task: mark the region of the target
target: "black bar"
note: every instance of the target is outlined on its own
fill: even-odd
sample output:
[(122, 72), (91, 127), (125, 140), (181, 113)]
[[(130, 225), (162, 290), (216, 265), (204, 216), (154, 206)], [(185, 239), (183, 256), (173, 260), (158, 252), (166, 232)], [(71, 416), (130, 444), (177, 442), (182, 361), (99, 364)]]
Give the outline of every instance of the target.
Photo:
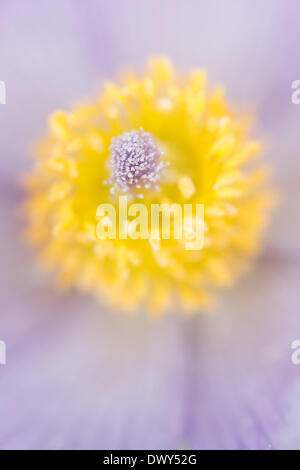
[[(48, 465), (67, 462), (69, 465), (73, 463), (78, 467), (95, 469), (101, 467), (106, 468), (121, 465), (125, 468), (134, 468), (144, 466), (154, 467), (156, 465), (171, 465), (184, 466), (189, 465), (194, 466), (201, 465), (207, 460), (210, 465), (214, 457), (226, 457), (229, 453), (231, 459), (234, 452), (235, 452), (237, 457), (242, 455), (246, 452), (248, 460), (251, 456), (251, 453), (255, 455), (257, 451), (229, 451), (170, 450), (166, 451), (156, 450), (151, 450), (147, 451), (143, 450), (130, 451), (126, 450), (109, 451), (105, 450), (40, 450), (23, 450), (19, 451), (15, 450), (2, 450), (0, 453), (0, 469), (2, 464), (9, 463), (11, 464), (19, 461), (23, 463), (21, 464), (38, 462), (40, 469), (44, 463)], [(269, 458), (273, 458), (275, 453), (276, 458), (286, 458), (289, 451), (278, 451), (274, 452), (267, 450), (265, 451), (260, 451), (260, 457)]]

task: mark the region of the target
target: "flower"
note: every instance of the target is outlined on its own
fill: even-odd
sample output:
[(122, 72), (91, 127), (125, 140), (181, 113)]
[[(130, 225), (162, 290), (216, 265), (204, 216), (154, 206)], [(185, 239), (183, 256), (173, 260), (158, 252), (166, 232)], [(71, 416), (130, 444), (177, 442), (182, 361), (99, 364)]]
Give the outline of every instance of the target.
[[(40, 259), (47, 268), (55, 268), (58, 284), (64, 287), (75, 286), (93, 294), (116, 308), (131, 311), (139, 309), (142, 304), (150, 313), (158, 314), (169, 308), (173, 300), (185, 311), (209, 307), (216, 287), (231, 285), (259, 248), (262, 230), (268, 219), (273, 197), (265, 182), (268, 176), (268, 168), (255, 162), (260, 147), (259, 143), (248, 138), (248, 120), (237, 117), (226, 102), (221, 87), (207, 91), (205, 72), (197, 69), (186, 76), (174, 72), (172, 64), (165, 58), (157, 57), (149, 61), (146, 74), (141, 77), (129, 72), (121, 84), (107, 83), (98, 99), (78, 106), (69, 112), (58, 111), (50, 117), (48, 134), (38, 145), (36, 164), (25, 180), (29, 198), (25, 204), (28, 223), (27, 238), (39, 247)], [(150, 236), (145, 240), (98, 239), (96, 235), (96, 215), (98, 204), (105, 203), (117, 204), (115, 197), (118, 192), (142, 197), (147, 208), (152, 204), (203, 204), (205, 209), (205, 235), (203, 249), (187, 251), (185, 243), (186, 239), (164, 240), (160, 226), (157, 239)], [(104, 222), (111, 225), (113, 221), (106, 217)]]
[[(7, 84), (7, 104), (1, 107), (0, 205), (2, 218), (0, 237), (0, 337), (7, 345), (7, 364), (0, 367), (0, 449), (251, 449), (299, 449), (299, 368), (291, 363), (291, 342), (299, 337), (300, 326), (299, 203), (299, 108), (290, 102), (289, 81), (298, 77), (296, 56), (299, 39), (299, 2), (291, 0), (287, 6), (280, 0), (254, 0), (218, 2), (192, 0), (184, 3), (179, 0), (125, 1), (88, 0), (81, 2), (55, 0), (44, 2), (11, 0), (2, 4), (1, 45), (1, 77)], [(240, 280), (237, 288), (224, 291), (219, 303), (210, 315), (185, 316), (113, 315), (91, 297), (74, 291), (62, 295), (33, 262), (31, 250), (21, 241), (22, 220), (15, 215), (24, 195), (17, 189), (16, 178), (30, 164), (26, 151), (51, 110), (68, 104), (96, 85), (101, 77), (112, 76), (119, 64), (129, 62), (136, 65), (151, 51), (164, 52), (186, 67), (200, 64), (208, 68), (212, 77), (219, 77), (231, 98), (242, 106), (246, 103), (256, 103), (256, 130), (268, 144), (268, 157), (276, 167), (276, 185), (284, 195), (268, 232), (263, 255), (259, 256), (254, 270)]]

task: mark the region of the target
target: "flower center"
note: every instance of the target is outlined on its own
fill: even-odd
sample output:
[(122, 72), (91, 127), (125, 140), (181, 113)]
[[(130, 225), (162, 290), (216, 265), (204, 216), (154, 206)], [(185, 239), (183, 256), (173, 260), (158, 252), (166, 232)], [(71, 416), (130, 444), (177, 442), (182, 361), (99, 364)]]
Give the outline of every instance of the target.
[(146, 132), (141, 128), (138, 130), (132, 130), (112, 139), (110, 147), (111, 155), (111, 181), (114, 185), (112, 192), (116, 189), (126, 193), (141, 189), (148, 189), (153, 187), (157, 188), (157, 184), (160, 178), (161, 170), (169, 164), (161, 161), (163, 153), (155, 141), (154, 137), (151, 133)]

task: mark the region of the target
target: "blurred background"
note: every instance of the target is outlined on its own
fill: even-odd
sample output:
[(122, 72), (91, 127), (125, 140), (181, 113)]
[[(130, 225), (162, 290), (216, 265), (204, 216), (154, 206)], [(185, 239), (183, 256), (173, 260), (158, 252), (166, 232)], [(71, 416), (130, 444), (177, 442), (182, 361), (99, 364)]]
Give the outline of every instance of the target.
[[(0, 448), (105, 448), (109, 449), (132, 448), (249, 449), (300, 448), (299, 406), (300, 366), (291, 365), (291, 341), (300, 338), (300, 254), (299, 250), (300, 106), (291, 103), (292, 82), (300, 78), (300, 57), (299, 0), (218, 0), (110, 0), (60, 0), (44, 1), (0, 0), (0, 79), (6, 83), (6, 105), (0, 105), (0, 203), (2, 219), (0, 237), (0, 338), (7, 344), (7, 364), (0, 367)], [(78, 293), (59, 295), (47, 277), (36, 268), (32, 255), (20, 239), (21, 223), (17, 216), (17, 207), (23, 197), (17, 182), (23, 171), (31, 167), (30, 154), (31, 145), (45, 128), (47, 117), (53, 110), (68, 108), (75, 102), (94, 95), (104, 81), (113, 79), (124, 66), (143, 67), (149, 55), (168, 55), (180, 69), (206, 68), (210, 83), (223, 83), (228, 99), (240, 109), (254, 109), (256, 114), (255, 134), (265, 141), (267, 160), (274, 165), (274, 179), (283, 199), (269, 230), (265, 249), (254, 270), (223, 296), (217, 309), (210, 317), (200, 315), (192, 318), (166, 317), (158, 321), (141, 316), (130, 318), (112, 314)]]

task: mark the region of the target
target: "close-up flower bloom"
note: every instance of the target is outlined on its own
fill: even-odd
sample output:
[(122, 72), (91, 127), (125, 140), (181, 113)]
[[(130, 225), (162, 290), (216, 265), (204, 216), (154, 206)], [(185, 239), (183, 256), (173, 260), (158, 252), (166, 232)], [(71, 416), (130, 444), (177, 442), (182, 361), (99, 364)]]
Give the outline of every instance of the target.
[[(79, 106), (69, 113), (58, 111), (50, 119), (50, 133), (39, 146), (37, 163), (25, 180), (29, 195), (25, 208), (29, 224), (27, 235), (30, 241), (41, 245), (41, 259), (46, 266), (58, 268), (58, 283), (64, 286), (75, 285), (86, 291), (90, 291), (120, 309), (135, 310), (142, 305), (155, 315), (166, 309), (172, 298), (182, 311), (192, 308), (208, 307), (212, 286), (230, 285), (237, 274), (245, 266), (245, 259), (257, 251), (261, 228), (265, 225), (273, 195), (262, 186), (267, 175), (267, 169), (261, 165), (251, 165), (258, 152), (259, 143), (246, 137), (246, 120), (236, 118), (226, 102), (220, 86), (208, 94), (203, 71), (197, 70), (184, 77), (177, 77), (170, 62), (165, 58), (155, 58), (149, 61), (147, 74), (139, 79), (132, 72), (120, 87), (109, 82), (98, 100)], [(116, 189), (123, 193), (142, 197), (147, 208), (152, 204), (201, 203), (205, 208), (205, 237), (203, 249), (187, 252), (184, 237), (176, 242), (162, 239), (161, 226), (157, 237), (143, 240), (98, 239), (96, 233), (96, 211), (100, 202), (115, 203)], [(116, 221), (104, 215), (105, 224), (113, 225)]]
[[(300, 337), (299, 176), (299, 135), (300, 107), (294, 98), (299, 72), (299, 0), (184, 1), (97, 0), (1, 1), (0, 35), (1, 223), (0, 316), (0, 450), (76, 449), (124, 449), (255, 450), (300, 449), (299, 408), (300, 371), (298, 346)], [(136, 237), (138, 206), (151, 216), (153, 208), (161, 208), (161, 220), (168, 220), (169, 237), (158, 223), (142, 237)], [(184, 206), (203, 208), (203, 212), (182, 213)], [(128, 219), (121, 219), (120, 201), (125, 201)], [(203, 230), (201, 243), (194, 237), (199, 227)], [(184, 217), (177, 225), (175, 206)]]

